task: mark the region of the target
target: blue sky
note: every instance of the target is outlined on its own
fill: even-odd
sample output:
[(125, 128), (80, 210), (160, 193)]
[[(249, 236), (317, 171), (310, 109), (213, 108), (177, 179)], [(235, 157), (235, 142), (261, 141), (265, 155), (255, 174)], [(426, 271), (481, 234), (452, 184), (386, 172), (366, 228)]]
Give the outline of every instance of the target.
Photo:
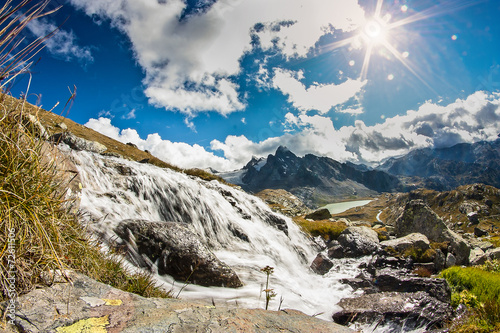
[[(40, 53), (40, 60), (33, 66), (29, 100), (48, 109), (61, 102), (53, 111), (59, 113), (69, 95), (68, 87), (77, 86), (77, 96), (67, 117), (124, 142), (132, 142), (165, 160), (183, 167), (212, 167), (221, 171), (242, 167), (253, 155), (265, 156), (284, 144), (298, 155), (309, 153), (326, 156), (342, 161), (374, 163), (416, 148), (449, 146), (457, 143), (495, 139), (500, 131), (500, 3), (496, 1), (474, 1), (276, 0), (52, 0), (49, 9), (62, 3), (63, 7), (56, 13), (31, 24), (25, 34), (26, 39), (45, 34), (65, 21), (60, 30)], [(26, 76), (11, 88), (14, 95), (27, 91)]]

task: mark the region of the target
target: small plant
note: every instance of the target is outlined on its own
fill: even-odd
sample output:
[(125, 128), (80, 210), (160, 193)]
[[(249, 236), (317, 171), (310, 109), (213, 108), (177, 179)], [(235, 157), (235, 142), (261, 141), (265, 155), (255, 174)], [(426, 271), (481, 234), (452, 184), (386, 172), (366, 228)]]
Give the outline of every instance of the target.
[(270, 275), (274, 272), (274, 268), (269, 266), (267, 266), (261, 269), (261, 271), (265, 273), (266, 273), (267, 277), (266, 282), (266, 288), (263, 290), (266, 294), (266, 304), (265, 309), (268, 310), (268, 306), (271, 299), (275, 297), (277, 295), (274, 291), (274, 290), (269, 288), (269, 281)]
[(431, 278), (432, 274), (430, 270), (424, 267), (418, 267), (412, 272), (415, 274), (421, 277)]

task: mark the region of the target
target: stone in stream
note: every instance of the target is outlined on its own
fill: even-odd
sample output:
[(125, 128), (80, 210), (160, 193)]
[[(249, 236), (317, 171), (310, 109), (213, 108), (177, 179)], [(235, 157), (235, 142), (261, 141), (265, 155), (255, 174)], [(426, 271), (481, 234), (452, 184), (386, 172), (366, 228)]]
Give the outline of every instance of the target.
[(121, 245), (126, 246), (128, 258), (140, 267), (152, 268), (153, 263), (157, 263), (158, 275), (168, 274), (178, 281), (185, 281), (204, 286), (222, 286), (234, 288), (242, 286), (240, 279), (232, 269), (222, 262), (207, 248), (199, 241), (196, 234), (189, 228), (187, 224), (171, 222), (156, 222), (140, 220), (123, 220), (115, 229), (116, 234), (126, 243)]
[(369, 326), (368, 332), (372, 332), (378, 327), (384, 327), (385, 331), (392, 332), (400, 332), (423, 328), (427, 331), (437, 328), (441, 328), (451, 317), (453, 312), (451, 306), (434, 298), (423, 292), (406, 293), (394, 292), (382, 292), (384, 293), (368, 294), (353, 298), (344, 298), (337, 304), (342, 310), (334, 314), (332, 317), (335, 322), (344, 325), (355, 324)]

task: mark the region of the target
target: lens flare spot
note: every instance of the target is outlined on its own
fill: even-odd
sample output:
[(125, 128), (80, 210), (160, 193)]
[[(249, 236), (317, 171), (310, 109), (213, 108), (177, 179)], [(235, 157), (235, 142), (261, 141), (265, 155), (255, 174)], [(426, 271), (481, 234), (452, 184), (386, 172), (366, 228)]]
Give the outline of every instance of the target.
[(394, 79), (394, 75), (393, 74), (389, 74), (387, 77), (388, 80), (391, 81)]
[(351, 66), (351, 67), (355, 65), (355, 61), (354, 60), (350, 60), (349, 62), (349, 66)]
[(401, 10), (404, 14), (405, 13), (408, 11), (408, 6), (407, 5), (403, 5), (402, 7), (401, 5)]
[(458, 39), (458, 36), (455, 34), (451, 36), (451, 39), (454, 41)]
[(404, 52), (400, 55), (404, 58), (408, 58), (409, 56), (409, 52), (406, 51)]
[(372, 20), (367, 23), (365, 27), (365, 32), (367, 36), (374, 39), (379, 37), (382, 33), (382, 28), (380, 24), (376, 21)]

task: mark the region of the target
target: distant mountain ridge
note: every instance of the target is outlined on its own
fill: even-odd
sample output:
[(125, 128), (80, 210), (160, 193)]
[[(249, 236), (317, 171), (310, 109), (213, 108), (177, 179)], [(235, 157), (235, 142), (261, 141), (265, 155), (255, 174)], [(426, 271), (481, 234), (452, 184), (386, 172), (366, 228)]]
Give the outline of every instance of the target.
[(446, 148), (430, 148), (418, 149), (398, 158), (392, 158), (379, 166), (375, 170), (384, 171), (401, 178), (410, 187), (423, 187), (435, 190), (450, 190), (459, 186), (475, 183), (482, 183), (500, 188), (500, 139), (493, 141), (483, 141), (475, 143), (462, 143)]
[(383, 171), (371, 170), (362, 166), (357, 166), (350, 163), (341, 163), (330, 158), (308, 154), (300, 158), (284, 146), (279, 146), (274, 155), (270, 154), (267, 158), (253, 158), (242, 170), (217, 174), (227, 181), (241, 186), (244, 190), (255, 193), (265, 189), (284, 189), (299, 197), (305, 204), (311, 207), (317, 206), (347, 198), (373, 196), (383, 192), (391, 192), (401, 187), (398, 178)]

